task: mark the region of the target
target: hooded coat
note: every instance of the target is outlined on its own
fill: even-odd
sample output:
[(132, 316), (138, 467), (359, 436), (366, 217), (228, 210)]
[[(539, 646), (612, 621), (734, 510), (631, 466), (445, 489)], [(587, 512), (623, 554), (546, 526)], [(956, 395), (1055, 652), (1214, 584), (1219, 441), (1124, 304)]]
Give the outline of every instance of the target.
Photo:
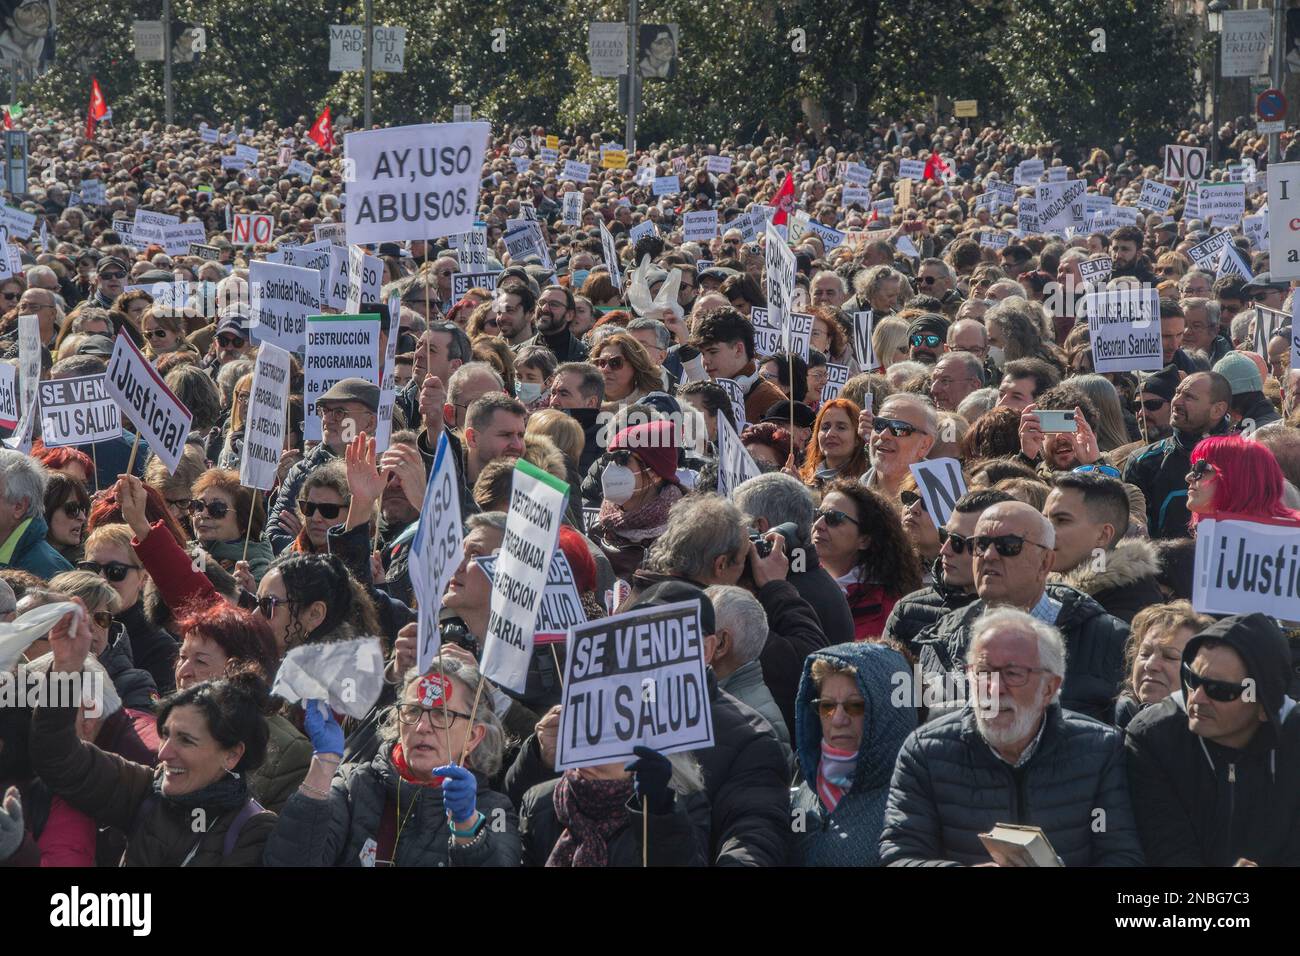
[(1088, 559), (1069, 572), (1054, 574), (1048, 579), (1052, 582), (1067, 585), (1092, 597), (1107, 613), (1129, 624), (1138, 611), (1150, 605), (1163, 603), (1165, 599), (1157, 581), (1160, 565), (1154, 546), (1148, 541), (1140, 539), (1124, 539), (1113, 549), (1105, 553), (1101, 567), (1094, 567), (1094, 561)]
[[(796, 702), (796, 750), (804, 782), (792, 792), (792, 812), (798, 825), (796, 829), (795, 860), (805, 866), (855, 866), (878, 865), (880, 838), (893, 770), (900, 747), (917, 725), (917, 713), (913, 706), (895, 706), (891, 700), (895, 673), (910, 673), (907, 661), (900, 653), (884, 645), (869, 643), (849, 643), (828, 647), (809, 656), (805, 663)], [(832, 812), (827, 810), (816, 790), (821, 754), (822, 724), (811, 703), (819, 691), (810, 671), (816, 659), (855, 667), (858, 689), (868, 706), (851, 786)]]
[(1255, 681), (1256, 697), (1268, 718), (1243, 749), (1231, 749), (1190, 731), (1185, 689), (1140, 712), (1128, 725), (1125, 741), (1128, 771), (1138, 830), (1149, 863), (1154, 866), (1230, 866), (1243, 857), (1261, 866), (1300, 866), (1300, 711), (1285, 691), (1292, 661), (1289, 646), (1275, 624), (1260, 613), (1225, 618), (1193, 637), (1183, 651), (1183, 665), (1189, 666), (1207, 639), (1216, 639), (1234, 650), (1244, 661), (1247, 675)]
[(73, 566), (47, 541), (48, 526), (42, 514), (36, 511), (16, 543), (7, 566), (27, 571), (47, 580), (62, 572), (73, 570)]

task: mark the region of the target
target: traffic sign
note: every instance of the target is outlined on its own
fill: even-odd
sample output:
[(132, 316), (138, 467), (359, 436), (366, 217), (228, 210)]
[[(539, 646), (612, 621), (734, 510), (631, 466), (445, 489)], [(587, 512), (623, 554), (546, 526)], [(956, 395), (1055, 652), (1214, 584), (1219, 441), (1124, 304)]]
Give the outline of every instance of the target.
[(1263, 91), (1258, 97), (1256, 107), (1259, 119), (1269, 122), (1284, 119), (1287, 105), (1285, 96), (1281, 90), (1274, 88)]

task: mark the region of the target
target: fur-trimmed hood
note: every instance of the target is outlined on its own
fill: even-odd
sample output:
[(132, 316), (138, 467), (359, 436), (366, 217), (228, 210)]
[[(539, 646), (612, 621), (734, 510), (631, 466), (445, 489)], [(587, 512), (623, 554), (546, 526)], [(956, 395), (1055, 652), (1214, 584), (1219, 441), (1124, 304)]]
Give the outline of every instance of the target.
[(1145, 578), (1154, 577), (1159, 571), (1159, 562), (1154, 545), (1150, 541), (1139, 539), (1124, 539), (1112, 550), (1105, 554), (1104, 568), (1096, 569), (1092, 559), (1086, 560), (1070, 571), (1062, 574), (1054, 573), (1049, 576), (1049, 582), (1068, 585), (1091, 596), (1119, 588), (1130, 586)]

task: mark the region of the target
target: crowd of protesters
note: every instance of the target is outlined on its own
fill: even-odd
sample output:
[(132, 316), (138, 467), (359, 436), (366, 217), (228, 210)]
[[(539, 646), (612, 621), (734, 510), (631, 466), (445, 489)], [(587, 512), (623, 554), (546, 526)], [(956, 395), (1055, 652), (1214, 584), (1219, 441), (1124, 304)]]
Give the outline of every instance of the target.
[[(0, 450), (0, 621), (64, 600), (79, 606), (23, 651), (15, 674), (98, 676), (78, 704), (0, 705), (0, 860), (9, 865), (617, 866), (622, 865), (994, 865), (982, 836), (1001, 823), (1039, 826), (1063, 865), (1300, 865), (1300, 639), (1265, 606), (1246, 616), (1205, 616), (1192, 607), (1197, 523), (1223, 512), (1276, 523), (1300, 520), (1300, 426), (1289, 324), (1266, 326), (1257, 305), (1291, 314), (1291, 292), (1236, 222), (1227, 226), (1252, 278), (1197, 269), (1186, 252), (1213, 232), (1177, 199), (1164, 214), (1138, 209), (1134, 225), (1047, 235), (1018, 229), (1022, 185), (1002, 210), (976, 199), (1035, 159), (1128, 208), (1163, 163), (1120, 142), (1070, 156), (1057, 144), (1020, 143), (1002, 129), (901, 121), (854, 133), (808, 132), (746, 144), (652, 144), (617, 169), (601, 164), (601, 138), (538, 128), (496, 130), (483, 167), (478, 206), (496, 285), (453, 292), (460, 261), (447, 238), (379, 244), (384, 293), (364, 308), (399, 327), (390, 446), (375, 457), (379, 383), (344, 378), (306, 409), (295, 361), (289, 447), (269, 495), (242, 486), (238, 475), (258, 342), (247, 289), (248, 263), (342, 219), (342, 146), (307, 138), (307, 125), (219, 128), (260, 155), (250, 168), (229, 170), (197, 129), (102, 121), (87, 140), (79, 123), (29, 107), (30, 191), (9, 203), (39, 221), (29, 238), (10, 230), (11, 271), (0, 283), (0, 342), (17, 364), (19, 315), (38, 315), (44, 379), (103, 374), (117, 335), (131, 336), (194, 417), (176, 469), (124, 438), (64, 447)], [(559, 540), (589, 618), (684, 601), (698, 602), (715, 742), (709, 748), (555, 772), (563, 654), (535, 653), (527, 690), (477, 689), (492, 586), (476, 561), (502, 548), (514, 462), (523, 459), (568, 484), (570, 498)], [(439, 664), (420, 673), (411, 549), (435, 452), (444, 435), (459, 479), (465, 553), (441, 601)], [(383, 639), (387, 690), (364, 720), (268, 695), (289, 650), (362, 636)], [(1163, 370), (1094, 374), (1080, 264), (1110, 257), (1109, 287), (1159, 290)], [(786, 231), (797, 265), (794, 308), (813, 317), (806, 351), (764, 351), (753, 311), (766, 308), (765, 231), (744, 228), (747, 213), (794, 188)], [(214, 255), (173, 255), (117, 231), (141, 209), (201, 222)], [(1251, 166), (1246, 214), (1265, 206), (1263, 141), (1232, 125), (1217, 132), (1229, 164)], [(957, 458), (966, 490), (941, 521), (911, 466)], [(551, 261), (512, 261), (501, 238), (510, 219), (539, 221)], [(760, 473), (734, 486), (720, 480), (719, 429), (734, 430)], [(234, 245), (232, 215), (273, 216), (272, 244)], [(717, 210), (717, 235), (683, 242), (685, 212)], [(850, 168), (869, 171), (868, 199), (843, 203)], [(587, 183), (557, 180), (564, 159), (592, 163)], [(1071, 412), (1073, 431), (1050, 431), (1038, 411)], [(599, 226), (613, 236), (622, 281), (613, 281)], [(194, 292), (180, 307), (157, 290), (181, 280)], [(565, 194), (583, 195), (577, 224), (562, 221)], [(681, 192), (656, 197), (650, 181), (673, 174)], [(303, 442), (307, 417), (320, 416), (323, 440)], [(1213, 131), (1198, 126), (1171, 141), (1202, 144)], [(559, 137), (555, 164), (539, 161), (548, 133)], [(103, 205), (85, 202), (85, 180), (105, 186)], [(924, 178), (900, 178), (905, 161), (925, 162)], [(309, 164), (311, 177), (285, 174), (291, 159)]]

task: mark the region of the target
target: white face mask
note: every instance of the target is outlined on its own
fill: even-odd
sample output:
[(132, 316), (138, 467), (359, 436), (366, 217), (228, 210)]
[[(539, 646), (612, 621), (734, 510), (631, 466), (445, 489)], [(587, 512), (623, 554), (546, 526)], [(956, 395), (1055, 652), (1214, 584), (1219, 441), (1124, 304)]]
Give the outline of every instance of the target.
[(1002, 348), (995, 346), (990, 346), (988, 352), (988, 356), (996, 366), (1000, 367), (1004, 364), (1005, 358), (1005, 354)]
[(601, 474), (602, 495), (604, 499), (616, 505), (622, 505), (631, 499), (635, 493), (637, 482), (636, 474), (627, 466), (616, 463), (610, 463)]
[(543, 393), (544, 387), (542, 383), (528, 382), (521, 381), (516, 383), (517, 398), (527, 405), (533, 403), (539, 399)]

